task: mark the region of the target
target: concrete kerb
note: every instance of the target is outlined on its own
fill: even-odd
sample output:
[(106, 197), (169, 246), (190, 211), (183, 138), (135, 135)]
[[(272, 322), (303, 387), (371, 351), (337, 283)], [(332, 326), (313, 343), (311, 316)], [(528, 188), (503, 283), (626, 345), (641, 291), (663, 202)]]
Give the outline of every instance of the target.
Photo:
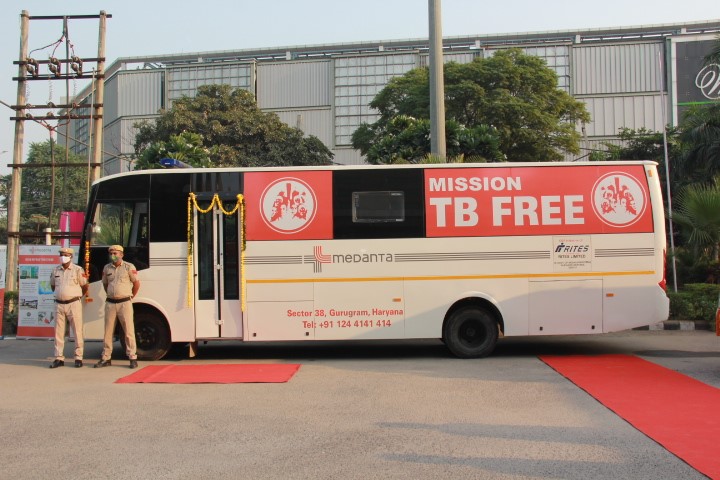
[(680, 330), (684, 331), (699, 330), (715, 331), (715, 321), (685, 320), (666, 320), (668, 321), (661, 322), (648, 326), (635, 328), (634, 330)]

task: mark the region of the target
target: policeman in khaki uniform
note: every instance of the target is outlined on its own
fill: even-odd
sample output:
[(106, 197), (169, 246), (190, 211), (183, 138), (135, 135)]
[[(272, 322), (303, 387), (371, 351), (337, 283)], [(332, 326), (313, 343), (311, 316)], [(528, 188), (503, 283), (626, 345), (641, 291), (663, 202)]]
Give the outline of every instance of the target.
[(55, 359), (49, 368), (56, 368), (64, 365), (64, 350), (66, 323), (66, 318), (70, 323), (75, 333), (76, 341), (76, 346), (74, 354), (76, 368), (83, 367), (83, 353), (84, 345), (81, 297), (87, 293), (88, 286), (84, 271), (81, 267), (72, 263), (73, 249), (69, 248), (61, 248), (59, 252), (61, 263), (52, 270), (50, 277), (50, 285), (55, 297), (56, 306), (55, 317)]
[(107, 295), (105, 307), (104, 344), (101, 360), (96, 364), (95, 368), (110, 366), (111, 360), (113, 337), (116, 321), (119, 320), (125, 334), (127, 355), (130, 360), (130, 369), (138, 367), (137, 359), (132, 300), (136, 295), (140, 287), (140, 282), (138, 278), (136, 268), (133, 264), (123, 261), (124, 249), (119, 245), (113, 245), (108, 248), (111, 262), (104, 267), (102, 274), (102, 283)]

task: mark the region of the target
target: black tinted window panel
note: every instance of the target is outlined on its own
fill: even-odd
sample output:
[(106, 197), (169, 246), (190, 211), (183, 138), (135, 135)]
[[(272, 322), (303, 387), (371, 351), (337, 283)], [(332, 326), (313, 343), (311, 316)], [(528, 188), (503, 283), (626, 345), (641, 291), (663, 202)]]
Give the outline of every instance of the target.
[(146, 200), (149, 195), (150, 175), (129, 175), (124, 177), (120, 177), (98, 184), (97, 200), (122, 200), (126, 199), (139, 200)]
[[(405, 169), (351, 170), (333, 171), (333, 182), (334, 238), (341, 239), (364, 238), (418, 238), (424, 236), (424, 208), (423, 171), (419, 169)], [(404, 219), (400, 221), (370, 222), (358, 222), (353, 220), (353, 197), (359, 192), (400, 192), (404, 201)]]
[(150, 202), (150, 226), (149, 237), (151, 242), (182, 242), (187, 241), (187, 201), (189, 190), (190, 174), (154, 174), (152, 178), (152, 190)]

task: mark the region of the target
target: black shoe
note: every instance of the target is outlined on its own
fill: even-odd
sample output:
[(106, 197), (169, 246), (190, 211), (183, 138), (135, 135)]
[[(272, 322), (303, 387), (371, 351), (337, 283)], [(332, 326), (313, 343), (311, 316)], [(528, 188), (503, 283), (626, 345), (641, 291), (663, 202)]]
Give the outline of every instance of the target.
[(137, 360), (131, 358), (129, 366), (130, 369), (134, 369), (138, 367), (138, 363)]
[(83, 367), (83, 361), (81, 360), (75, 360), (74, 364), (75, 366), (75, 368), (79, 368)]
[(108, 366), (111, 366), (111, 360), (107, 359), (109, 360), (101, 360), (97, 362), (94, 366), (94, 368), (100, 368)]
[(64, 361), (56, 359), (52, 363), (49, 367), (49, 368), (53, 369), (62, 366), (64, 366)]

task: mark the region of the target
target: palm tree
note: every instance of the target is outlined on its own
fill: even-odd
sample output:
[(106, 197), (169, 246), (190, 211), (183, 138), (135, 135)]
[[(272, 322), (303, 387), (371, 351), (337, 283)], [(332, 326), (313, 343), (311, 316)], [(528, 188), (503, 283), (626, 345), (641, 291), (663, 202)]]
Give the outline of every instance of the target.
[(676, 199), (677, 205), (673, 214), (673, 219), (680, 228), (682, 234), (686, 237), (689, 247), (693, 249), (695, 258), (699, 260), (703, 257), (713, 262), (720, 260), (720, 184), (716, 182), (712, 185), (703, 185), (697, 184), (688, 186), (677, 195)]
[(709, 104), (692, 106), (685, 115), (681, 127), (680, 139), (684, 147), (683, 157), (681, 161), (682, 169), (686, 176), (691, 177), (695, 180), (706, 184), (720, 174), (720, 101)]

